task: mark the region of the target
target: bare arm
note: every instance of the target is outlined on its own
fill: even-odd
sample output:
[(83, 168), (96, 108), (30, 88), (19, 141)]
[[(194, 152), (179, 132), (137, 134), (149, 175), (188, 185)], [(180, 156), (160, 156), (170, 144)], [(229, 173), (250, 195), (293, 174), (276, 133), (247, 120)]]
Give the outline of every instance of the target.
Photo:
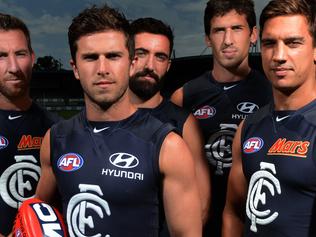
[(197, 179), (202, 208), (202, 218), (204, 224), (207, 219), (209, 211), (211, 191), (210, 173), (206, 158), (205, 159), (204, 142), (203, 138), (198, 122), (192, 114), (191, 114), (186, 121), (184, 125), (183, 134), (183, 138), (190, 150), (192, 154), (194, 160)]
[(171, 236), (191, 237), (202, 236), (201, 206), (195, 174), (194, 163), (192, 156), (187, 146), (181, 137), (174, 133), (169, 133), (163, 143), (160, 151), (159, 164), (160, 170), (163, 175), (163, 196), (165, 213), (168, 226)]
[(41, 166), (41, 175), (36, 191), (36, 197), (42, 200), (51, 204), (55, 201), (54, 199), (57, 189), (55, 176), (53, 172), (50, 160), (50, 130), (48, 130), (44, 138), (42, 143), (40, 152)]
[(243, 172), (241, 156), (241, 130), (243, 122), (239, 125), (233, 141), (233, 159), (232, 166), (229, 177), (228, 182), (228, 188), (227, 192), (226, 203), (223, 214), (223, 227), (222, 231), (223, 237), (234, 237), (243, 236), (243, 228), (244, 222), (245, 206), (247, 194), (247, 183)]
[(181, 107), (183, 106), (183, 87), (182, 87), (178, 89), (172, 94), (170, 100), (171, 98), (171, 101)]

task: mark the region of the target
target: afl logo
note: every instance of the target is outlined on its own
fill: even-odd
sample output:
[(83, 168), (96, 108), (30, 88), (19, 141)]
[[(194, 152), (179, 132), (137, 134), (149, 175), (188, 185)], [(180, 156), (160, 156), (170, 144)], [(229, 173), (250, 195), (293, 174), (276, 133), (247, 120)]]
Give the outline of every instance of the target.
[(3, 149), (7, 147), (9, 143), (7, 139), (5, 137), (1, 136), (0, 137), (0, 150)]
[(216, 109), (213, 107), (207, 105), (205, 106), (204, 106), (200, 108), (194, 112), (194, 116), (198, 119), (206, 119), (212, 117), (216, 114)]
[(115, 153), (110, 156), (109, 160), (111, 163), (113, 165), (120, 168), (127, 168), (127, 169), (136, 167), (139, 163), (139, 160), (134, 156), (130, 154), (126, 153)]
[(246, 140), (243, 145), (243, 149), (244, 153), (248, 154), (257, 152), (263, 147), (264, 143), (262, 139), (258, 137), (253, 137)]
[(70, 172), (75, 171), (81, 168), (84, 162), (83, 158), (78, 154), (74, 153), (67, 153), (59, 158), (57, 162), (57, 165), (59, 169), (66, 172)]

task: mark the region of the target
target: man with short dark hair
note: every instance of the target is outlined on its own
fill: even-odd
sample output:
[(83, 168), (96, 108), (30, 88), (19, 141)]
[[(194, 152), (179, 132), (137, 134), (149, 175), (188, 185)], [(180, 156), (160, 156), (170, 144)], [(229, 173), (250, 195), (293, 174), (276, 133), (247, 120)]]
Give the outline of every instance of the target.
[(203, 221), (207, 218), (210, 199), (210, 181), (209, 172), (203, 149), (203, 139), (197, 122), (193, 115), (168, 100), (161, 95), (160, 90), (164, 82), (165, 76), (169, 69), (171, 62), (170, 57), (173, 47), (173, 33), (170, 27), (165, 23), (157, 19), (151, 18), (140, 18), (135, 20), (131, 23), (132, 33), (134, 37), (135, 45), (135, 59), (131, 68), (131, 75), (129, 85), (132, 103), (141, 108), (149, 108), (152, 115), (165, 123), (169, 123), (176, 127), (179, 133), (183, 138), (190, 149), (193, 156), (196, 169), (197, 178), (202, 205)]
[(29, 31), (26, 25), (19, 19), (13, 16), (2, 13), (0, 13), (0, 125), (0, 195), (0, 208), (1, 212), (0, 219), (0, 236), (7, 236), (12, 230), (14, 220), (18, 209), (22, 202), (34, 195), (41, 171), (40, 170), (39, 151), (44, 134), (53, 123), (60, 119), (56, 116), (51, 114), (41, 108), (33, 102), (29, 94), (32, 69), (35, 59), (35, 55), (32, 49)]
[(79, 80), (84, 91), (85, 109), (76, 116), (51, 128), (44, 138), (41, 153), (43, 171), (36, 193), (38, 198), (50, 202), (56, 191), (61, 194), (63, 205), (63, 215), (67, 224), (70, 236), (158, 236), (159, 230), (160, 206), (162, 202), (171, 236), (200, 236), (202, 223), (200, 202), (194, 167), (193, 159), (184, 141), (173, 131), (174, 127), (163, 123), (150, 115), (147, 110), (137, 109), (131, 104), (128, 90), (130, 66), (134, 55), (133, 38), (130, 34), (130, 26), (124, 15), (105, 5), (101, 7), (94, 6), (84, 10), (74, 18), (68, 32), (68, 36), (72, 57), (71, 63), (75, 77)]
[(262, 12), (260, 18), (261, 51), (263, 68), (272, 85), (273, 95), (273, 102), (246, 119), (238, 128), (233, 144), (233, 164), (229, 178), (227, 199), (223, 217), (224, 224), (223, 233), (224, 237), (237, 236), (311, 237), (316, 235), (316, 214), (315, 210), (316, 188), (315, 145), (316, 129), (315, 119), (316, 115), (316, 82), (315, 78), (316, 38), (315, 3), (308, 0), (271, 0)]
[(212, 181), (212, 205), (213, 213), (211, 216), (211, 225), (206, 228), (205, 236), (221, 236), (221, 224), (222, 212), (225, 205), (227, 182), (232, 160), (231, 146), (234, 135), (238, 125), (246, 116), (254, 112), (264, 105), (267, 104), (271, 97), (271, 91), (270, 84), (261, 73), (251, 68), (248, 61), (249, 49), (252, 45), (256, 44), (257, 38), (256, 17), (254, 8), (254, 4), (252, 0), (208, 0), (204, 14), (204, 19), (205, 39), (206, 45), (212, 49), (213, 61), (212, 69), (199, 77), (188, 82), (181, 88), (176, 91), (172, 96), (172, 101), (181, 106), (190, 110), (198, 120), (204, 136), (206, 156), (209, 162), (210, 166)]

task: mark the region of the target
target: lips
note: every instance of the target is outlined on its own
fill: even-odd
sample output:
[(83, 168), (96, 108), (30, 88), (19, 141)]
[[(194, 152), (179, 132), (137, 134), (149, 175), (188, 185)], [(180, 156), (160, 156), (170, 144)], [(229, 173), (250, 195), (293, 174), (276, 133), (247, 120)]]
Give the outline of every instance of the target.
[(291, 69), (283, 67), (278, 67), (271, 69), (274, 71), (275, 75), (279, 77), (283, 77), (286, 76)]

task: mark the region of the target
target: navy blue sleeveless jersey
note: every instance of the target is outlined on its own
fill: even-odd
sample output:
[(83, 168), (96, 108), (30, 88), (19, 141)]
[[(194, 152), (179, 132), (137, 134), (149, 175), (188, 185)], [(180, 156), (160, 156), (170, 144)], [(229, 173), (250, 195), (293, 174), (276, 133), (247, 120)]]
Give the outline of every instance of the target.
[(159, 224), (159, 211), (161, 188), (161, 178), (159, 170), (159, 154), (161, 145), (167, 134), (174, 129), (171, 125), (162, 123), (150, 115), (147, 110), (139, 110), (134, 114), (123, 121), (94, 123), (87, 121), (84, 111), (73, 118), (53, 126), (51, 130), (51, 162), (57, 181), (58, 189), (62, 198), (64, 219), (67, 223), (70, 236), (90, 236), (95, 235), (116, 237), (125, 236), (158, 236)]
[[(206, 156), (210, 165), (212, 180), (212, 197), (213, 215), (212, 226), (208, 225), (207, 230), (211, 229), (212, 235), (221, 236), (221, 224), (222, 212), (225, 204), (228, 175), (231, 166), (232, 156), (231, 150), (233, 137), (240, 122), (249, 115), (268, 103), (272, 95), (270, 82), (260, 73), (253, 69), (246, 78), (238, 82), (222, 83), (217, 82), (212, 76), (210, 71), (205, 73), (199, 77), (186, 83), (183, 88), (183, 107), (190, 110), (198, 120), (204, 136)], [(206, 235), (211, 235), (206, 231)]]
[(180, 107), (170, 101), (163, 99), (163, 101), (155, 108), (151, 109), (151, 114), (158, 119), (164, 123), (169, 123), (175, 127), (179, 135), (183, 136), (183, 130), (184, 124), (188, 118), (190, 114), (190, 112), (189, 112), (183, 108)]
[(18, 208), (24, 200), (33, 196), (35, 192), (40, 173), (40, 166), (39, 151), (43, 137), (52, 124), (58, 120), (58, 117), (40, 108), (37, 104), (33, 103), (28, 111), (14, 111), (0, 110), (0, 192), (1, 196), (0, 201), (0, 234), (8, 235), (12, 230), (13, 222)]
[(273, 106), (269, 105), (260, 110), (253, 116), (249, 116), (246, 120), (243, 127), (241, 139), (242, 159), (243, 171), (248, 183), (248, 191), (246, 204), (245, 223), (245, 232), (244, 236), (250, 237), (254, 236), (293, 237), (309, 237), (316, 236), (316, 208), (315, 204), (316, 196), (316, 161), (315, 157), (316, 147), (315, 140), (316, 142), (316, 101), (313, 102), (296, 111), (286, 111), (288, 114), (273, 111)]

